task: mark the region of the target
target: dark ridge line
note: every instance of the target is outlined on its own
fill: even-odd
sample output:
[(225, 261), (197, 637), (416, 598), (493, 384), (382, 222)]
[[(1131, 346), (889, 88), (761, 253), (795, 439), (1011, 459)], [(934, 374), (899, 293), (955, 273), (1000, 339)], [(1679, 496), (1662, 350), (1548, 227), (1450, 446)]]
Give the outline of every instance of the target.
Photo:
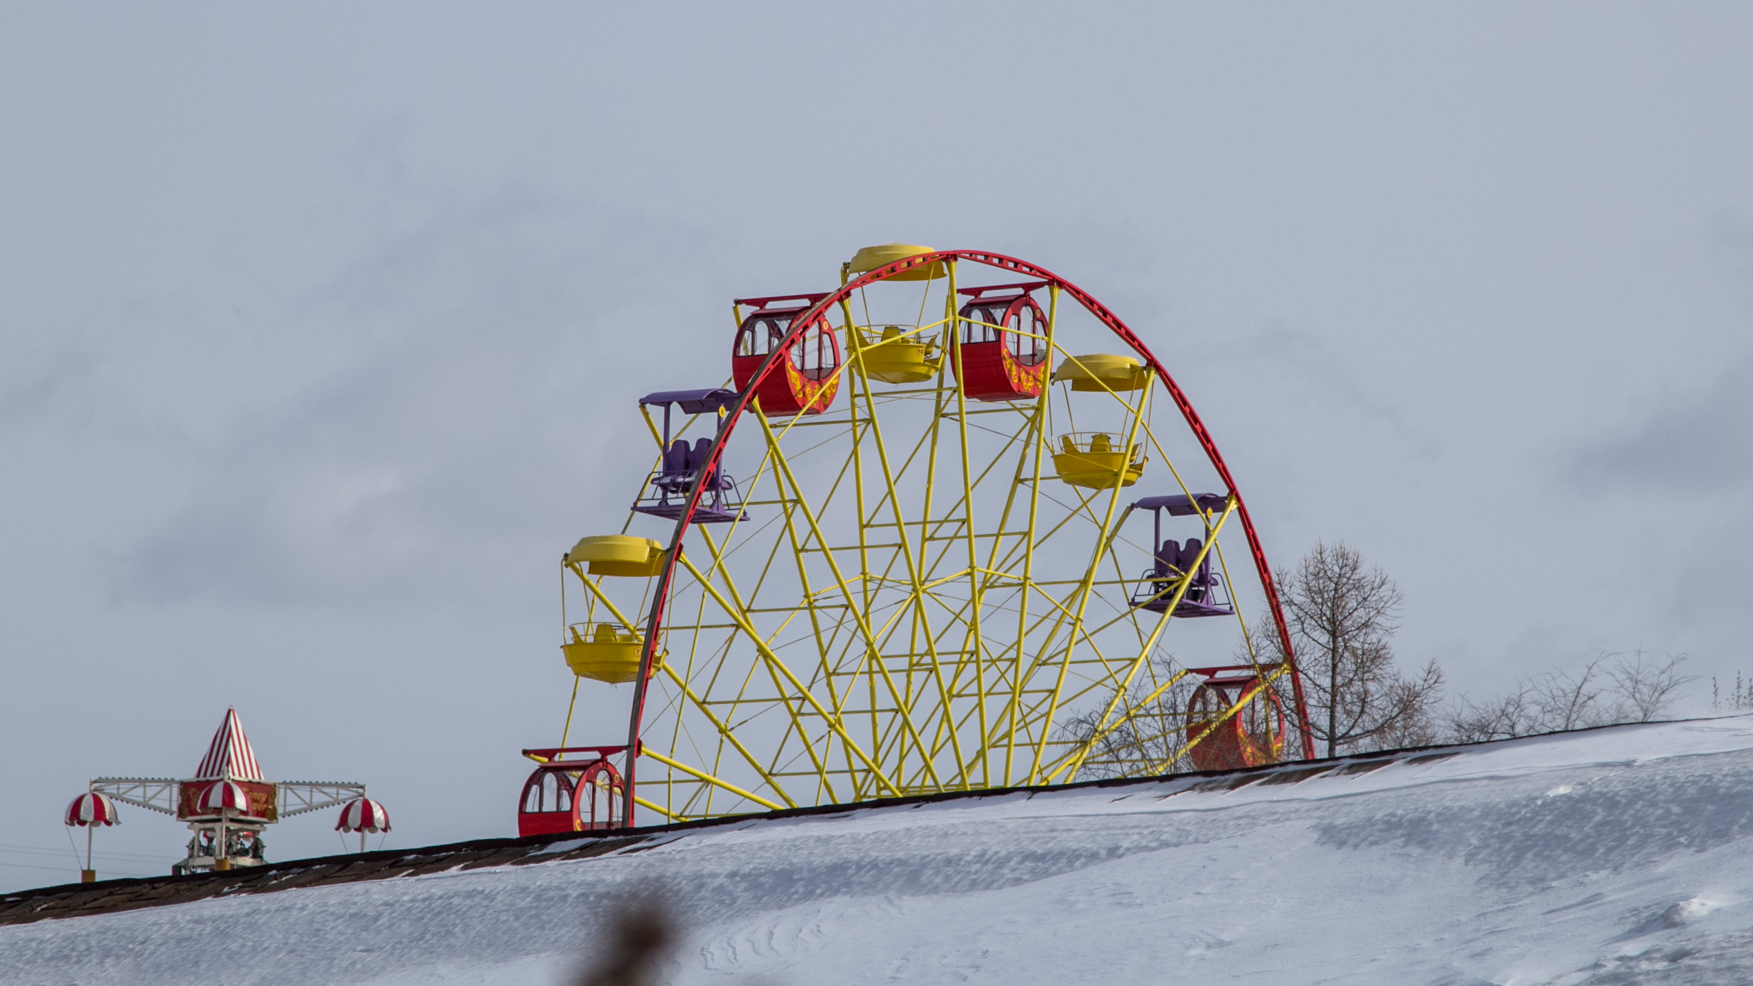
[[(1592, 727), (1468, 744), (1434, 744), (1245, 768), (1092, 780), (1058, 785), (1025, 785), (885, 798), (851, 804), (820, 805), (612, 830), (470, 840), (410, 849), (391, 849), (298, 859), (221, 872), (113, 879), (87, 884), (65, 884), (0, 894), (0, 926), (118, 912), (217, 898), (496, 866), (538, 864), (653, 848), (653, 839), (666, 835), (741, 823), (848, 814), (869, 810), (997, 797), (1142, 786), (1198, 778), (1204, 779), (1167, 795), (1234, 790), (1253, 784), (1293, 784), (1319, 776), (1352, 777), (1396, 763), (1419, 765), (1446, 760), (1475, 748), (1531, 739), (1656, 723), (1636, 723)], [(541, 851), (554, 844), (582, 840), (584, 844), (569, 850)]]

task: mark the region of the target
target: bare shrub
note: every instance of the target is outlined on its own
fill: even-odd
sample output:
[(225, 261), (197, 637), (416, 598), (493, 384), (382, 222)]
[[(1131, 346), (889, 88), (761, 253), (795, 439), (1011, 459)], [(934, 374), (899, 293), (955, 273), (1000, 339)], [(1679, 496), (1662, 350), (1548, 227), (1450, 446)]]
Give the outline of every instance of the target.
[(1650, 722), (1661, 718), (1671, 706), (1680, 688), (1694, 680), (1694, 676), (1681, 675), (1677, 669), (1685, 659), (1684, 655), (1670, 657), (1661, 661), (1647, 660), (1641, 646), (1628, 657), (1622, 656), (1608, 671), (1614, 686), (1612, 690), (1616, 704), (1615, 719), (1619, 722)]
[(1685, 655), (1651, 660), (1641, 648), (1631, 653), (1602, 653), (1575, 671), (1547, 672), (1522, 678), (1514, 692), (1477, 704), (1462, 695), (1443, 712), (1448, 741), (1479, 742), (1589, 727), (1658, 720), (1673, 704), (1681, 687), (1695, 679), (1678, 672)]
[(1729, 695), (1725, 696), (1720, 691), (1718, 680), (1713, 676), (1711, 680), (1712, 688), (1712, 709), (1716, 711), (1739, 711), (1753, 709), (1753, 680), (1744, 680), (1743, 673), (1738, 670)]

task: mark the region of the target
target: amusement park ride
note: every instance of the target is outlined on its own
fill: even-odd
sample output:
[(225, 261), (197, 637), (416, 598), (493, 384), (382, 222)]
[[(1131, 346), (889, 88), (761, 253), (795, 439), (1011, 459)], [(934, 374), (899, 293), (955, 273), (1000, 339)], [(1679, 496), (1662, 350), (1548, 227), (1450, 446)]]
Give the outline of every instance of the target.
[(117, 824), (115, 801), (124, 802), (172, 816), (187, 823), (192, 833), (185, 858), (172, 866), (172, 874), (260, 866), (264, 861), (263, 829), (283, 818), (338, 806), (343, 807), (336, 831), (361, 833), (360, 851), (364, 852), (364, 834), (390, 830), (388, 816), (381, 804), (367, 797), (364, 784), (337, 782), (266, 782), (235, 710), (229, 708), (192, 779), (99, 777), (90, 781), (89, 790), (70, 803), (63, 818), (66, 825), (87, 827), (88, 841), (84, 883), (96, 880), (91, 861), (91, 834), (97, 827)]
[[(993, 253), (894, 244), (861, 250), (841, 268), (838, 288), (734, 300), (728, 382), (704, 389), (656, 391), (638, 401), (656, 451), (618, 531), (583, 537), (563, 557), (563, 655), (576, 680), (558, 746), (523, 751), (537, 763), (519, 802), (522, 835), (626, 827), (641, 809), (662, 822), (922, 794), (1263, 764), (1314, 753), (1300, 679), (1266, 558), (1235, 483), (1189, 399), (1138, 337), (1094, 297), (1039, 266)], [(569, 747), (581, 680), (625, 689), (629, 719), (624, 742)], [(599, 743), (620, 739), (618, 727), (590, 724)], [(1240, 528), (1244, 549), (1226, 556), (1224, 536)], [(1253, 567), (1258, 596), (1231, 576)], [(1263, 614), (1270, 625), (1250, 629), (1244, 610)]]

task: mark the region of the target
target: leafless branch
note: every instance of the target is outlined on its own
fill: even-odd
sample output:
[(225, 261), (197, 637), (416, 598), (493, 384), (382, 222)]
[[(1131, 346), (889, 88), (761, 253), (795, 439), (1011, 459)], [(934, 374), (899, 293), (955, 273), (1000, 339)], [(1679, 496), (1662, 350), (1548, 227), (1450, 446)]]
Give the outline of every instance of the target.
[(1648, 659), (1640, 648), (1631, 655), (1604, 653), (1584, 663), (1578, 671), (1547, 672), (1522, 678), (1513, 693), (1478, 704), (1461, 695), (1442, 715), (1449, 741), (1476, 742), (1629, 722), (1652, 722), (1671, 707), (1680, 689), (1694, 678), (1678, 673), (1684, 655), (1658, 660)]

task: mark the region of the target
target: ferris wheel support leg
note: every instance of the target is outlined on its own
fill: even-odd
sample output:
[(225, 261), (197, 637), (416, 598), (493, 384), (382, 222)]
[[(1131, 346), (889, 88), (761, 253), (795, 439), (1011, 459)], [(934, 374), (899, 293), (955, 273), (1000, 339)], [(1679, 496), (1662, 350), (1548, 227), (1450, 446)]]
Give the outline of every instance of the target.
[[(747, 610), (747, 602), (729, 570), (721, 564), (722, 557), (703, 528), (702, 535), (713, 552), (714, 564), (712, 568), (723, 580), (730, 599), (725, 611), (734, 616)], [(828, 793), (830, 800), (837, 800), (827, 767), (813, 745), (805, 740), (805, 749), (823, 787)], [(800, 580), (808, 590), (808, 579), (803, 567), (803, 546), (798, 540), (792, 518), (788, 511), (785, 516), (785, 527), (798, 563)], [(782, 697), (783, 706), (801, 740), (808, 734), (797, 706), (793, 700)], [(769, 786), (789, 804), (794, 804), (784, 792), (770, 770), (749, 757), (750, 764)], [(773, 660), (763, 662), (777, 694), (784, 696), (786, 685), (775, 670)], [(824, 677), (831, 673), (825, 650), (819, 650)], [(691, 563), (683, 559), (691, 574), (703, 581), (704, 577)], [(813, 598), (808, 607), (814, 620), (815, 609)], [(830, 702), (836, 705), (836, 716), (840, 710), (831, 695)], [(721, 734), (729, 736), (728, 730), (721, 730)], [(799, 505), (804, 506), (800, 498)]]
[[(991, 786), (990, 756), (984, 750), (988, 728), (986, 678), (982, 645), (981, 618), (985, 586), (979, 563), (977, 539), (973, 514), (973, 464), (968, 437), (966, 391), (958, 384), (955, 388), (965, 521), (963, 525), (967, 547), (970, 616), (963, 651), (973, 654), (974, 664), (973, 680), (976, 687), (977, 735), (982, 738), (980, 764), (982, 786)], [(957, 264), (953, 261), (945, 265), (949, 282), (946, 300), (946, 317), (953, 333), (955, 302), (957, 295)], [(959, 730), (951, 723), (946, 700), (945, 724), (949, 726), (949, 736), (955, 747), (955, 757), (963, 776), (963, 785), (968, 786), (967, 764), (959, 745)]]
[[(896, 491), (895, 477), (872, 395), (867, 387), (864, 393), (867, 406), (867, 428), (881, 468), (889, 511), (899, 534), (898, 542), (901, 557), (906, 567), (911, 594), (909, 598), (915, 616), (926, 628), (926, 643), (933, 660), (937, 683), (942, 694), (943, 685), (934, 635), (931, 631), (921, 593), (920, 565), (906, 534), (907, 526)], [(879, 660), (875, 666), (900, 711), (902, 732), (920, 752), (925, 773), (931, 784), (942, 787), (930, 757), (930, 751), (909, 711), (911, 704), (896, 685), (886, 667)], [(762, 425), (783, 475), (794, 491), (814, 534), (822, 545), (826, 545), (819, 523), (802, 498), (802, 489), (779, 449), (770, 428), (763, 420)], [(881, 650), (874, 631), (861, 612), (854, 612), (855, 620), (873, 655)], [(844, 599), (852, 598), (843, 573), (830, 553), (826, 559)], [(929, 505), (928, 497), (920, 522), (921, 551), (925, 550)], [(934, 415), (930, 455), (935, 459), (935, 431), (939, 417)]]
[[(800, 538), (792, 511), (786, 510), (782, 515), (806, 609), (811, 623), (821, 678), (828, 690), (829, 705), (840, 715), (846, 704), (834, 685), (834, 668), (826, 645), (822, 638), (822, 623), (815, 592), (805, 561), (808, 537)], [(713, 549), (715, 568), (724, 580), (733, 602), (742, 607), (746, 605), (740, 589), (732, 578), (728, 568), (719, 564), (722, 558), (708, 533), (702, 528), (702, 534)], [(817, 755), (813, 746), (805, 746), (830, 800), (838, 800), (825, 765)], [(861, 786), (855, 780), (853, 797), (856, 801)], [(789, 700), (786, 709), (797, 719)], [(776, 676), (773, 684), (784, 691)], [(778, 785), (769, 778), (769, 782), (778, 791)], [(728, 731), (721, 731), (723, 735), (729, 736)], [(798, 504), (803, 505), (800, 495)]]
[[(798, 504), (814, 538), (825, 547), (828, 542), (814, 513), (801, 498), (802, 487), (791, 470), (788, 462), (778, 450), (778, 441), (764, 417), (756, 416), (774, 453), (777, 473), (798, 495)], [(877, 768), (845, 730), (836, 716), (830, 724), (847, 745), (847, 749), (870, 769), (881, 785), (898, 795), (902, 793), (895, 781)], [(903, 729), (922, 750), (926, 746), (907, 710), (907, 704), (883, 665), (879, 661), (877, 667), (901, 711), (901, 724)], [(875, 430), (874, 421), (872, 434), (884, 472), (886, 486), (892, 491), (894, 484), (880, 430)], [(825, 558), (843, 598), (851, 599), (852, 595), (844, 574), (830, 553)], [(855, 620), (863, 637), (874, 654), (878, 652), (878, 645), (873, 630), (861, 614), (854, 613)], [(917, 586), (918, 579), (904, 535), (900, 540), (908, 559), (911, 581)], [(889, 498), (898, 529), (904, 530), (904, 521), (892, 494)], [(726, 606), (726, 612), (742, 626), (747, 627), (747, 621)], [(763, 650), (768, 660), (783, 667), (783, 663), (769, 650)], [(754, 639), (759, 639), (751, 627), (746, 632)], [(938, 783), (934, 772), (929, 772), (932, 783)], [(794, 682), (794, 686), (807, 696), (807, 691)], [(709, 593), (715, 590), (701, 582)]]
[[(1028, 622), (1030, 595), (1024, 590), (1018, 602), (1018, 628), (1012, 677), (1012, 688), (1006, 711), (1006, 746), (1004, 776), (1006, 783), (1013, 782), (1014, 757), (1016, 746), (1017, 719), (1022, 701), (1026, 636)], [(1044, 459), (1038, 441), (1033, 444), (1034, 463), (1029, 501), (1028, 530), (1033, 533), (1038, 521)], [(1057, 306), (1060, 292), (1057, 283), (1049, 287), (1046, 351), (1050, 359), (1056, 344)], [(1049, 418), (1052, 390), (1048, 386), (1037, 401), (1031, 428), (1037, 436), (1044, 435)], [(1032, 575), (1034, 552), (1029, 536), (1024, 536), (1023, 585), (1029, 585)], [(1045, 735), (1037, 739), (1038, 744), (1046, 741)]]

